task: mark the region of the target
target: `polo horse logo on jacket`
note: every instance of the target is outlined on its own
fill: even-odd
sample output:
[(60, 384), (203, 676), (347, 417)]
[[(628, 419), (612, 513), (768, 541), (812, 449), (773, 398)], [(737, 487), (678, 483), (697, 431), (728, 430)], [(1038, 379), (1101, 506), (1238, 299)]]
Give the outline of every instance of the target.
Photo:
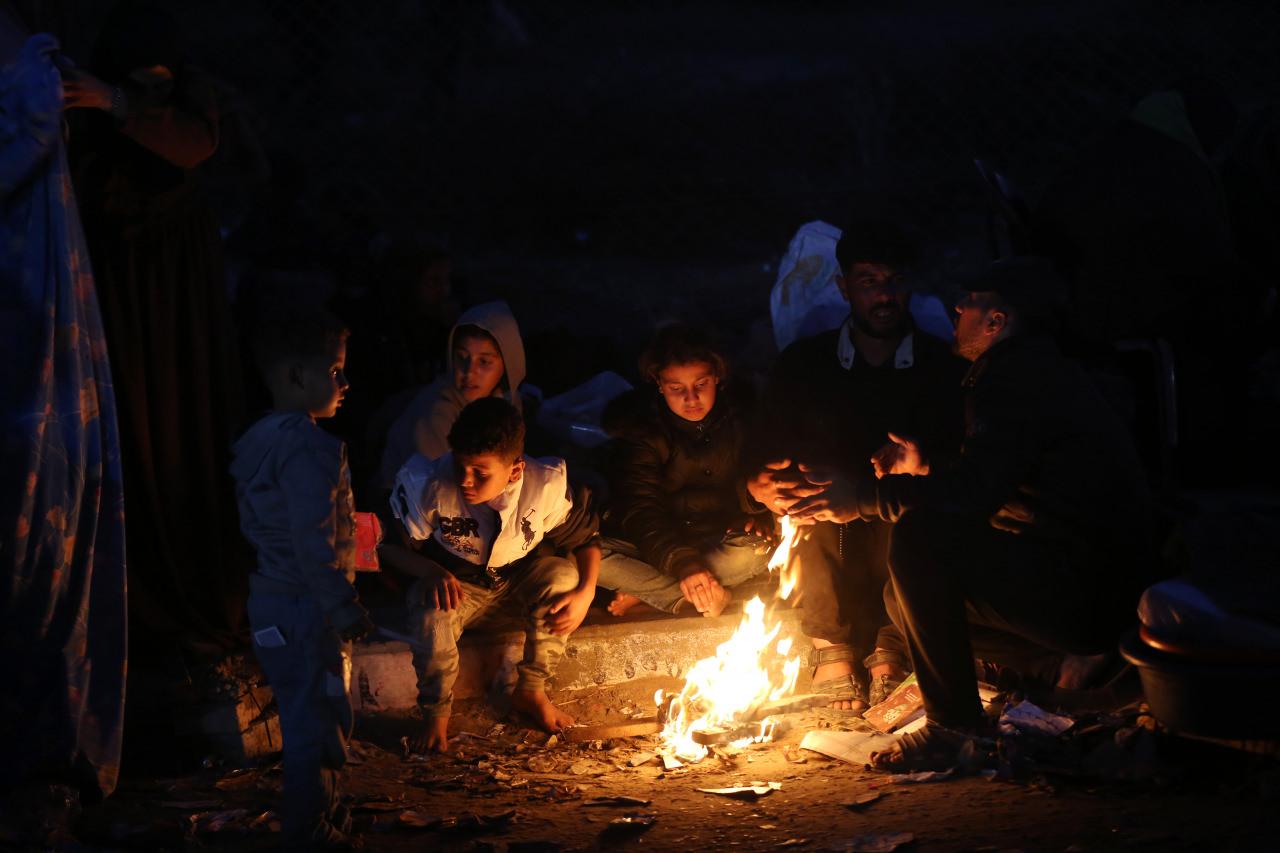
[(531, 508), (520, 520), (521, 532), (524, 538), (523, 550), (527, 551), (534, 544), (536, 535), (529, 518), (536, 512)]

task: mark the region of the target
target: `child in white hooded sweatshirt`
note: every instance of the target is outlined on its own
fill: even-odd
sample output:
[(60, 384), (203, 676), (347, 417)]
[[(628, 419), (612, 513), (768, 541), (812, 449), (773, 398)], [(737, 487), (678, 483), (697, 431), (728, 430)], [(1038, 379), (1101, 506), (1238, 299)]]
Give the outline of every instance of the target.
[(379, 470), (377, 487), (389, 491), (401, 466), (416, 452), (431, 461), (449, 452), (447, 436), (462, 409), (470, 402), (487, 397), (500, 397), (521, 411), (520, 386), (526, 375), (525, 350), (517, 323), (507, 303), (495, 301), (470, 308), (461, 315), (449, 335), (446, 372), (439, 379), (423, 388), (389, 429)]

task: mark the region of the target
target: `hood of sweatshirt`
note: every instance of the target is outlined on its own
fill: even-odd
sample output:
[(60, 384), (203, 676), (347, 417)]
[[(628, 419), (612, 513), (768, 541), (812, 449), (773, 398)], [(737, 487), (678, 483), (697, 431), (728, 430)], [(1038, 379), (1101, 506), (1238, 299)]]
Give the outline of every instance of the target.
[(255, 479), (264, 462), (271, 453), (280, 451), (282, 431), (291, 442), (295, 440), (297, 428), (305, 422), (314, 423), (309, 415), (303, 412), (283, 412), (270, 414), (253, 424), (233, 445), (233, 457), (230, 467), (231, 474), (238, 483), (246, 483)]
[(476, 326), (494, 337), (503, 357), (508, 389), (508, 399), (519, 407), (519, 395), (517, 390), (526, 377), (525, 351), (519, 329), (513, 314), (505, 301), (495, 301), (471, 307), (460, 316), (449, 335), (446, 358), (448, 366), (446, 374), (446, 384), (451, 383), (454, 369), (454, 338), (459, 326), (468, 325)]

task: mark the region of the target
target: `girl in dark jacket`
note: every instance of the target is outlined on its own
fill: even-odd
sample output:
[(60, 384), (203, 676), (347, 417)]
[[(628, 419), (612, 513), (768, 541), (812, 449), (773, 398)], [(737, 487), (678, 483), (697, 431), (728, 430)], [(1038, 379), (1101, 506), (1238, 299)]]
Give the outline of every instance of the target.
[(767, 540), (749, 532), (754, 526), (747, 515), (752, 505), (745, 491), (742, 458), (746, 417), (726, 391), (724, 358), (700, 333), (680, 325), (661, 330), (640, 358), (640, 372), (658, 391), (617, 407), (625, 410), (609, 420), (618, 455), (611, 480), (612, 499), (601, 567), (599, 585), (617, 591), (608, 611), (619, 616), (641, 601), (669, 613), (689, 604), (705, 615), (718, 616), (732, 599), (730, 588), (766, 569)]

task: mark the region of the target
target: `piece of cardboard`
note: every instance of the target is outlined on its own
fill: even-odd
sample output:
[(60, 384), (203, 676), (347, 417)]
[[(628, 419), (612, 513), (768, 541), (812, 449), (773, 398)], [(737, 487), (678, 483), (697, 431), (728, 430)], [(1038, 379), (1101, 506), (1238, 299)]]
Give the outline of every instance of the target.
[(813, 730), (806, 733), (799, 747), (859, 766), (869, 764), (871, 760), (871, 753), (884, 751), (897, 741), (897, 737), (885, 734), (866, 732), (854, 732), (827, 730)]
[(864, 714), (864, 719), (878, 730), (887, 734), (912, 719), (923, 706), (923, 701), (915, 675), (913, 672), (881, 703), (867, 710)]

